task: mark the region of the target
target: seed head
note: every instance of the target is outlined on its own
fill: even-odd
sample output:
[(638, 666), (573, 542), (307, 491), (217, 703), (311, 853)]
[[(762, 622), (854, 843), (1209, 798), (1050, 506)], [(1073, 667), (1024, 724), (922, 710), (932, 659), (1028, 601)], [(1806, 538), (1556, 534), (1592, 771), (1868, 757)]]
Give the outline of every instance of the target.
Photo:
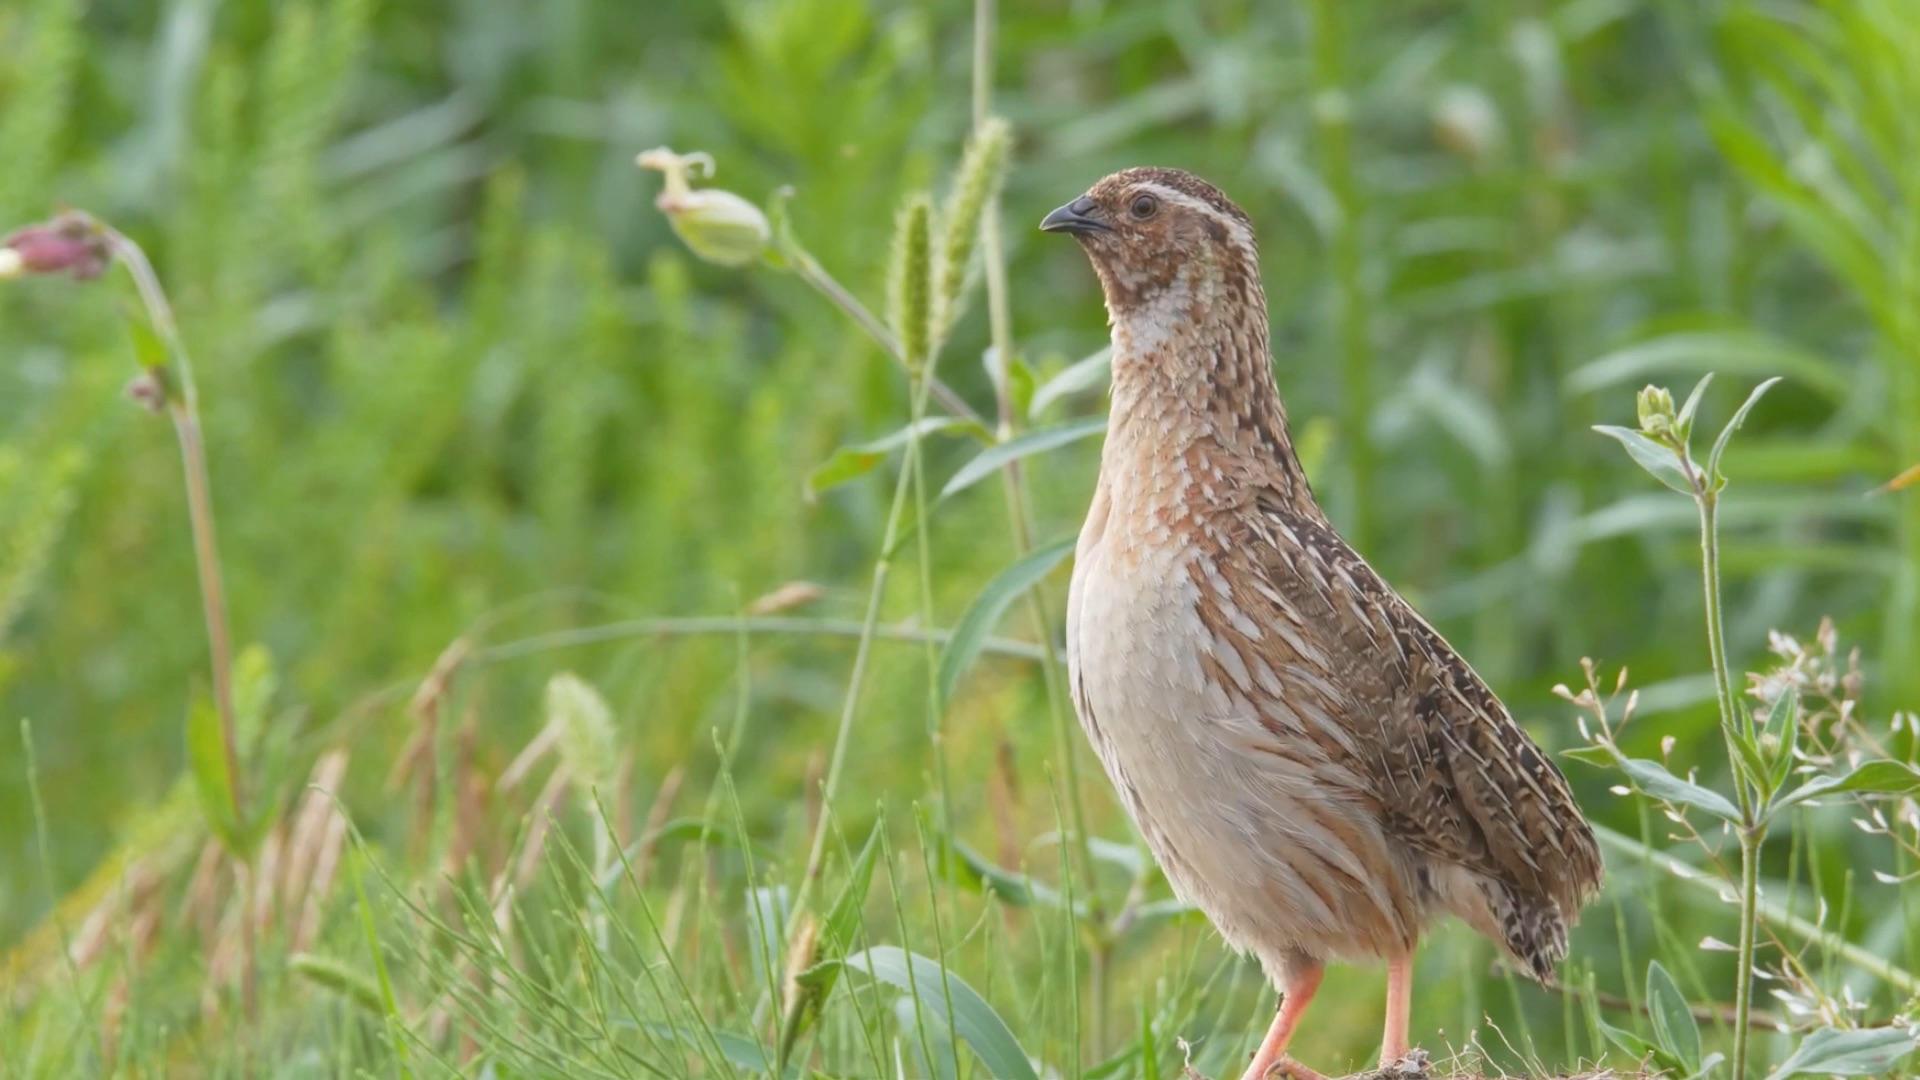
[(772, 235), (767, 217), (756, 205), (741, 196), (719, 189), (693, 189), (690, 182), (695, 176), (711, 176), (715, 167), (711, 156), (700, 151), (683, 155), (663, 146), (639, 154), (636, 161), (641, 168), (662, 171), (666, 183), (655, 204), (666, 215), (672, 228), (695, 254), (708, 261), (725, 266), (741, 266), (755, 261), (766, 249)]
[(618, 750), (611, 709), (603, 697), (590, 684), (571, 672), (563, 672), (551, 678), (545, 690), (545, 707), (548, 723), (557, 731), (562, 762), (571, 773), (586, 783), (603, 785), (611, 781), (617, 762)]

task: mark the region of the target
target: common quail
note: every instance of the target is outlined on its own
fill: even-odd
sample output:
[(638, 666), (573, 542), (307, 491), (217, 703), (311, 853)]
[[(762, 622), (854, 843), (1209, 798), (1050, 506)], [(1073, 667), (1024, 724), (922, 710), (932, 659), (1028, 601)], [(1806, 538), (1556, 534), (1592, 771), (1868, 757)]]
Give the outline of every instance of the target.
[(1098, 482), (1078, 543), (1066, 621), (1072, 693), (1079, 719), (1128, 812), (1176, 891), (1205, 912), (1229, 944), (1258, 958), (1283, 1001), (1244, 1078), (1317, 1076), (1284, 1055), (1328, 959), (1384, 959), (1388, 973), (1383, 1065), (1407, 1054), (1413, 952), (1427, 923), (1450, 912), (1502, 946), (1527, 972), (1544, 981), (1567, 949), (1566, 929), (1603, 877), (1597, 845), (1560, 772), (1465, 661), (1338, 535), (1316, 501), (1294, 450), (1271, 367), (1267, 311), (1252, 223), (1217, 187), (1182, 170), (1137, 167), (1111, 175), (1043, 220), (1041, 229), (1075, 237), (1102, 283), (1112, 333), (1111, 411)]

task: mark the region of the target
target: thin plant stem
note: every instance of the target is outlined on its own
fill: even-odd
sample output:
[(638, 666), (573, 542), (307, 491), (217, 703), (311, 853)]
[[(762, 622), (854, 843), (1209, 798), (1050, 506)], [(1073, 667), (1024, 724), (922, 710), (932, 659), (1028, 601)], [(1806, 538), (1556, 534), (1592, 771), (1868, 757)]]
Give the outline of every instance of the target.
[(205, 625), (208, 634), (214, 702), (219, 715), (235, 823), (245, 821), (235, 716), (231, 688), (231, 642), (209, 474), (202, 437), (197, 386), (191, 359), (178, 332), (176, 319), (152, 265), (139, 245), (116, 230), (102, 226), (117, 263), (128, 271), (152, 324), (170, 356), (179, 393), (167, 393), (167, 404), (180, 447)]
[(1738, 948), (1732, 1076), (1747, 1077), (1747, 1064), (1750, 1047), (1753, 982), (1753, 966), (1758, 919), (1758, 881), (1762, 828), (1757, 826), (1740, 829), (1739, 834), (1741, 858), (1740, 931)]
[[(1075, 734), (1062, 702), (1059, 658), (1053, 644), (1051, 612), (1038, 591), (1028, 591), (1025, 605), (1044, 654), (1043, 678), (1046, 701), (1067, 792), (1067, 803), (1092, 926), (1103, 923), (1102, 903), (1095, 878), (1084, 800), (1079, 783)], [(1015, 347), (1010, 308), (1008, 278), (1000, 225), (998, 191), (987, 200), (981, 216), (981, 243), (991, 339), (997, 362), (1004, 372), (1013, 361)], [(990, 119), (996, 13), (994, 0), (975, 0), (972, 87), (972, 122), (978, 132)], [(1032, 520), (1019, 462), (1010, 462), (1000, 471), (1017, 558), (1025, 557), (1033, 548)], [(1013, 437), (1016, 419), (1005, 376), (994, 379), (999, 439)], [(1094, 957), (1093, 1037), (1096, 1048), (1103, 1042), (1105, 957)], [(1096, 951), (1106, 949), (1105, 943), (1095, 942)]]
[[(167, 386), (165, 401), (179, 444), (205, 629), (208, 637), (213, 698), (220, 725), (222, 750), (235, 829), (246, 828), (244, 785), (238, 745), (237, 719), (232, 696), (232, 644), (219, 551), (211, 482), (202, 433), (197, 385), (191, 357), (180, 335), (174, 313), (149, 259), (139, 244), (112, 227), (102, 225), (102, 233), (118, 264), (127, 270), (154, 329), (165, 348), (173, 369), (158, 374), (178, 387)], [(254, 1008), (257, 959), (252, 895), (258, 886), (250, 852), (233, 852), (241, 862), (242, 1000), (249, 1015)]]
[(1373, 399), (1373, 377), (1366, 293), (1362, 279), (1361, 194), (1351, 155), (1351, 101), (1346, 89), (1347, 11), (1343, 0), (1318, 0), (1313, 9), (1313, 109), (1322, 168), (1339, 209), (1329, 240), (1335, 295), (1343, 402), (1342, 439), (1348, 447), (1350, 535), (1356, 547), (1364, 552), (1371, 547), (1374, 531), (1373, 495), (1376, 455), (1369, 429), (1369, 407)]
[(1717, 526), (1718, 478), (1693, 464), (1684, 440), (1677, 440), (1683, 466), (1692, 486), (1700, 520), (1703, 593), (1710, 659), (1713, 669), (1722, 731), (1726, 744), (1741, 820), (1738, 830), (1741, 880), (1732, 1063), (1732, 1076), (1746, 1077), (1751, 1038), (1750, 1022), (1755, 945), (1759, 917), (1758, 898), (1759, 861), (1767, 824), (1757, 801), (1761, 796), (1746, 777), (1737, 740), (1750, 739), (1753, 732), (1741, 729), (1727, 660), (1724, 637)]
[[(900, 525), (911, 488), (913, 469), (901, 468), (885, 524), (880, 554), (874, 569), (853, 666), (831, 750), (827, 774), (823, 782), (821, 816), (815, 827), (806, 866), (791, 909), (797, 914), (804, 912), (823, 867), (833, 803), (842, 775), (853, 722), (857, 714), (872, 645), (899, 538)], [(913, 389), (907, 454), (917, 454), (918, 421), (924, 412), (934, 378), (930, 362), (917, 372)]]
[[(928, 737), (933, 760), (942, 832), (951, 834), (957, 827), (954, 811), (944, 733), (944, 718), (946, 703), (940, 688), (938, 650), (932, 637), (922, 638), (927, 677), (927, 717)], [(922, 621), (931, 625), (934, 620), (934, 594), (930, 530), (925, 526), (929, 519), (929, 505), (926, 492), (925, 457), (918, 440), (911, 440), (907, 451), (908, 465), (911, 470), (917, 521), (922, 524), (915, 531)]]
[[(889, 356), (904, 367), (907, 363), (902, 347), (895, 337), (875, 315), (827, 271), (810, 252), (792, 242), (786, 242), (781, 249), (794, 272), (859, 325)], [(947, 411), (966, 420), (985, 426), (986, 419), (954, 390), (936, 377), (931, 377), (931, 397)]]
[[(1756, 898), (1754, 909), (1765, 917), (1770, 927), (1784, 930), (1803, 940), (1814, 943), (1903, 994), (1920, 994), (1920, 976), (1896, 965), (1885, 957), (1863, 946), (1847, 940), (1834, 931), (1795, 914), (1782, 904), (1762, 898)], [(1725, 878), (1649, 846), (1636, 839), (1597, 824), (1593, 828), (1597, 839), (1604, 845), (1645, 860), (1669, 877), (1715, 897), (1723, 896), (1730, 886)]]

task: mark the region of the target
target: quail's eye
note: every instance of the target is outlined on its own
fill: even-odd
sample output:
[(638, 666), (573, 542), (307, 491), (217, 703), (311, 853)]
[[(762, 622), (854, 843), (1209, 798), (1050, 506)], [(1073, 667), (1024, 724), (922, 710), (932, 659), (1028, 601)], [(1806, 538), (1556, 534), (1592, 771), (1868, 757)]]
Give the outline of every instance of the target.
[(1157, 198), (1150, 194), (1143, 193), (1135, 197), (1130, 204), (1129, 211), (1132, 217), (1137, 220), (1145, 220), (1151, 218), (1157, 211), (1159, 204)]

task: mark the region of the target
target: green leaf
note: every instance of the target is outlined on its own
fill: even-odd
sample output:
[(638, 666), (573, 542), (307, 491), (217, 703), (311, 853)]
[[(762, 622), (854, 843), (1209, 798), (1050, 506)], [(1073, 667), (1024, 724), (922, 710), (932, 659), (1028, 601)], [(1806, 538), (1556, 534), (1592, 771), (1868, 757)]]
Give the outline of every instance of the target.
[(165, 344), (144, 313), (138, 310), (131, 309), (126, 312), (125, 324), (131, 338), (136, 361), (142, 368), (155, 373), (164, 373), (168, 366), (169, 355)]
[(1735, 764), (1737, 771), (1756, 787), (1770, 791), (1769, 782), (1772, 771), (1760, 749), (1750, 712), (1745, 703), (1741, 702), (1736, 705), (1738, 716), (1733, 728), (1725, 733), (1736, 752)]
[(976, 660), (984, 643), (1009, 606), (1029, 589), (1047, 576), (1073, 549), (1075, 540), (1066, 539), (1032, 552), (1007, 568), (989, 582), (958, 623), (942, 655), (938, 676), (939, 701), (950, 702), (960, 679)]
[(197, 698), (189, 709), (186, 728), (186, 756), (200, 803), (211, 828), (229, 850), (237, 854), (241, 852), (239, 824), (236, 820), (233, 781), (230, 771), (218, 712), (210, 701)]
[(1111, 366), (1111, 347), (1109, 346), (1073, 363), (1040, 386), (1034, 392), (1027, 412), (1030, 418), (1037, 419), (1054, 402), (1098, 386), (1108, 378)]
[(1594, 425), (1593, 430), (1620, 441), (1639, 467), (1673, 490), (1692, 497), (1694, 491), (1679, 455), (1672, 449), (1655, 441), (1635, 430), (1613, 425)]
[(1650, 961), (1646, 980), (1646, 997), (1655, 1038), (1659, 1045), (1683, 1064), (1689, 1073), (1697, 1072), (1701, 1066), (1701, 1043), (1697, 1024), (1683, 995), (1672, 977), (1658, 961)]
[[(970, 985), (932, 959), (891, 946), (878, 946), (840, 960), (814, 966), (803, 978), (817, 978), (816, 972), (832, 963), (866, 975), (876, 981), (916, 994), (923, 1011), (921, 1020), (930, 1027), (944, 1028), (950, 1012), (958, 1035), (978, 1057), (990, 1075), (1000, 1080), (1039, 1080), (1032, 1062), (1002, 1018)], [(951, 1000), (946, 992), (951, 986)]]
[(1848, 1076), (1884, 1075), (1892, 1071), (1894, 1065), (1915, 1049), (1917, 1041), (1910, 1030), (1899, 1028), (1843, 1029), (1823, 1028), (1809, 1033), (1789, 1058), (1768, 1076), (1768, 1080), (1780, 1080), (1799, 1075)]
[(884, 822), (876, 821), (866, 842), (850, 867), (848, 878), (822, 924), (823, 937), (835, 953), (844, 953), (853, 943), (859, 927), (870, 887)]
[(784, 977), (783, 967), (787, 930), (792, 916), (790, 891), (785, 885), (750, 887), (746, 893), (745, 927), (752, 940), (749, 958), (758, 986), (778, 985)]
[(1724, 451), (1734, 432), (1742, 426), (1747, 416), (1763, 396), (1775, 385), (1781, 381), (1781, 377), (1775, 376), (1758, 384), (1724, 427), (1713, 445), (1706, 464), (1707, 475), (1716, 485), (1723, 482), (1719, 466)]
[(1704, 392), (1714, 377), (1714, 373), (1710, 371), (1700, 378), (1676, 415), (1675, 428), (1682, 436), (1682, 442), (1690, 432), (1692, 422)]
[(257, 744), (279, 684), (274, 660), (270, 651), (258, 643), (247, 646), (235, 657), (231, 683), (238, 742), (248, 755)]
[(301, 952), (288, 957), (288, 966), (291, 971), (313, 983), (340, 995), (371, 1014), (378, 1016), (384, 1014), (378, 987), (371, 978), (337, 959), (321, 955)]
[(1009, 463), (1079, 441), (1105, 432), (1106, 418), (1091, 418), (1036, 430), (1011, 440), (991, 446), (961, 467), (941, 490), (940, 499), (948, 498), (972, 486)]
[[(723, 1031), (712, 1031), (713, 1039), (723, 1057), (731, 1064), (754, 1074), (765, 1075), (772, 1071), (773, 1065), (770, 1055), (758, 1042), (749, 1037)], [(657, 1022), (634, 1025), (643, 1028), (657, 1038), (685, 1042), (697, 1047), (703, 1042), (695, 1030)], [(631, 1022), (619, 1021), (616, 1026), (630, 1026)], [(790, 1069), (785, 1075), (793, 1076)]]
[(1778, 746), (1767, 789), (1770, 794), (1782, 788), (1795, 760), (1799, 731), (1799, 693), (1796, 687), (1788, 686), (1774, 702), (1768, 714), (1765, 732), (1778, 738)]
[(1697, 808), (1722, 819), (1737, 824), (1740, 819), (1739, 811), (1731, 801), (1714, 791), (1675, 776), (1662, 764), (1651, 760), (1630, 758), (1614, 749), (1615, 765), (1626, 772), (1636, 788), (1653, 797), (1674, 804)]
[(1840, 792), (1905, 795), (1920, 794), (1920, 772), (1905, 763), (1891, 760), (1877, 760), (1865, 763), (1844, 774), (1817, 777), (1790, 792), (1783, 794), (1775, 801), (1773, 809), (1778, 810), (1824, 795)]
[(1632, 386), (1650, 379), (1682, 373), (1715, 371), (1751, 375), (1783, 371), (1835, 401), (1849, 399), (1853, 389), (1845, 375), (1828, 359), (1773, 336), (1748, 329), (1695, 327), (1676, 330), (1643, 340), (1601, 356), (1572, 371), (1566, 381), (1572, 393), (1590, 393), (1617, 386)]
[[(876, 821), (866, 842), (850, 868), (848, 878), (822, 924), (820, 941), (827, 959), (838, 959), (851, 949), (860, 926), (885, 821)], [(817, 967), (808, 969), (815, 977), (795, 979), (802, 992), (791, 1007), (782, 1025), (779, 1058), (782, 1063), (788, 1061), (803, 1034), (813, 1025), (838, 979), (839, 967)]]
[[(626, 861), (630, 863), (640, 861), (646, 849), (663, 847), (668, 841), (687, 841), (702, 840), (710, 846), (728, 846), (744, 851), (760, 859), (771, 859), (769, 854), (746, 841), (737, 833), (705, 819), (693, 817), (673, 818), (638, 839), (626, 849)], [(601, 889), (612, 888), (626, 871), (620, 860), (615, 860), (600, 876), (598, 883)]]
[(909, 441), (952, 429), (969, 429), (982, 438), (990, 437), (983, 427), (968, 421), (951, 417), (928, 417), (875, 440), (838, 448), (827, 460), (810, 471), (806, 479), (806, 495), (810, 499), (867, 474)]
[(1028, 907), (1039, 905), (1055, 908), (1064, 907), (1064, 900), (1059, 892), (1027, 875), (1002, 868), (957, 837), (948, 836), (947, 841), (954, 858), (947, 861), (949, 873), (969, 888), (989, 890), (1001, 901), (1015, 907)]
[(1657, 1049), (1653, 1044), (1634, 1032), (1614, 1026), (1596, 1018), (1595, 1022), (1604, 1036), (1620, 1050), (1637, 1060), (1644, 1060), (1654, 1055)]

